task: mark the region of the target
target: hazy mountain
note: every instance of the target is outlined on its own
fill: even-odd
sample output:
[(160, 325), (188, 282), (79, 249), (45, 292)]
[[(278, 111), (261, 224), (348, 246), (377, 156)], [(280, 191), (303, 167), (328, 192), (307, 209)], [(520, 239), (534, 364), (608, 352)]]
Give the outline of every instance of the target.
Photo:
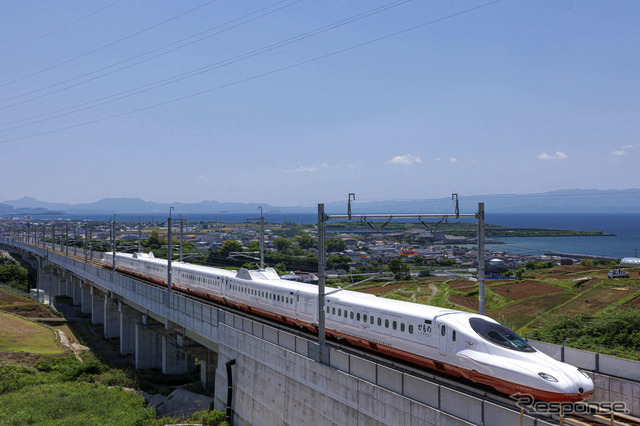
[[(551, 192), (531, 194), (504, 194), (469, 196), (460, 196), (460, 213), (471, 213), (476, 211), (479, 202), (484, 202), (486, 211), (496, 213), (564, 213), (587, 212), (640, 212), (640, 189), (628, 189), (626, 190), (560, 190)], [(168, 213), (170, 206), (175, 208), (176, 213), (254, 213), (258, 214), (258, 206), (262, 206), (265, 213), (317, 213), (317, 205), (299, 206), (277, 206), (255, 203), (223, 203), (215, 201), (204, 201), (197, 203), (161, 203), (145, 201), (139, 198), (106, 198), (96, 202), (77, 204), (42, 202), (29, 196), (18, 200), (6, 201), (0, 204), (0, 213), (19, 214), (42, 214), (49, 210), (71, 214), (105, 214)], [(401, 201), (397, 200), (361, 202), (356, 200), (352, 207), (353, 214), (364, 213), (454, 213), (454, 202), (449, 198)], [(347, 213), (347, 200), (343, 202), (326, 203), (325, 208), (328, 213)]]

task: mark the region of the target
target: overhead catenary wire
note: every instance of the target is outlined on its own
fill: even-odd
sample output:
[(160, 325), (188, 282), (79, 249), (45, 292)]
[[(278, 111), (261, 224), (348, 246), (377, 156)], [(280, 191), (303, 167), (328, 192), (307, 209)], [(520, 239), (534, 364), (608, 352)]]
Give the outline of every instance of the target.
[(218, 0), (210, 0), (205, 3), (200, 5), (162, 21), (147, 27), (121, 38), (103, 45), (99, 47), (76, 56), (65, 60), (44, 68), (32, 73), (10, 81), (5, 83), (0, 84), (0, 88), (4, 87), (54, 69), (105, 49), (113, 46), (151, 30), (179, 18), (217, 1)]
[[(47, 118), (1, 130), (0, 133), (17, 129), (87, 110), (149, 91), (212, 71), (274, 50), (291, 44), (326, 32), (390, 9), (405, 3), (411, 0), (399, 0), (321, 27), (254, 50), (183, 73), (135, 88), (57, 111), (58, 112), (73, 110)], [(0, 111), (22, 103), (31, 101), (27, 100), (16, 104), (0, 107)], [(272, 13), (303, 0), (299, 0), (293, 3), (270, 12)], [(57, 113), (51, 112), (31, 118), (36, 118)], [(16, 121), (28, 121), (29, 118)], [(242, 24), (239, 24), (228, 29), (232, 29)], [(224, 30), (215, 34), (219, 34), (228, 30)], [(79, 83), (69, 87), (76, 86), (83, 83)], [(0, 124), (3, 126), (11, 123)], [(138, 63), (127, 66), (135, 66)], [(260, 16), (264, 16), (269, 13)]]
[(503, 0), (494, 0), (489, 2), (435, 19), (398, 31), (360, 43), (292, 64), (281, 67), (228, 83), (158, 103), (124, 112), (103, 117), (76, 124), (23, 136), (4, 140), (0, 140), (0, 143), (8, 143), (60, 132), (136, 113), (167, 105), (212, 92), (231, 87), (268, 76), (315, 62), (344, 53), (407, 33), (413, 31), (487, 7), (494, 4), (498, 3)]
[(33, 38), (28, 41), (8, 49), (4, 51), (0, 52), (0, 57), (10, 53), (27, 46), (38, 41), (63, 30), (72, 26), (77, 23), (82, 21), (107, 9), (123, 1), (121, 0), (117, 0), (102, 7), (81, 17), (59, 27), (34, 38)]
[[(17, 95), (7, 98), (1, 99), (0, 102), (5, 102), (16, 99), (51, 88), (85, 77), (95, 74), (142, 57), (202, 35), (240, 20), (264, 11), (285, 2), (291, 0), (282, 0), (275, 3), (205, 30), (179, 40), (145, 52), (92, 71), (52, 84)], [(215, 33), (204, 36), (198, 39), (122, 67), (65, 87), (0, 108), (2, 110), (10, 108), (39, 99), (98, 79), (138, 65), (145, 62), (173, 52), (218, 35), (230, 30), (249, 23), (294, 5), (304, 0), (295, 0), (295, 1), (232, 26)], [(0, 124), (5, 125), (28, 120), (30, 119), (25, 119), (7, 123)], [(49, 114), (43, 114), (37, 117), (43, 116)]]

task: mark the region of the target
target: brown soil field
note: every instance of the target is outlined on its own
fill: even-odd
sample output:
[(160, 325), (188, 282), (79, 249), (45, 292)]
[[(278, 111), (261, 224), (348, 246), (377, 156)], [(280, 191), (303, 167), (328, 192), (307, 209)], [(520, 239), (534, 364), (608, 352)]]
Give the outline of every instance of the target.
[(506, 297), (512, 300), (519, 300), (534, 296), (540, 296), (564, 291), (565, 289), (561, 287), (551, 285), (541, 282), (529, 280), (520, 283), (492, 286), (492, 290), (497, 294), (501, 296)]
[(583, 313), (596, 313), (615, 302), (638, 291), (637, 287), (629, 286), (615, 288), (615, 287), (596, 288), (583, 293), (571, 302), (555, 311), (557, 313), (565, 315), (575, 315)]
[(34, 354), (27, 352), (0, 352), (0, 363), (5, 362), (11, 364), (15, 364), (33, 368), (42, 358), (42, 355), (38, 354)]
[(398, 289), (404, 287), (408, 285), (414, 285), (414, 283), (396, 283), (378, 287), (374, 287), (363, 289), (352, 288), (352, 290), (370, 294), (378, 295), (385, 294)]
[(451, 302), (457, 305), (476, 311), (478, 310), (478, 299), (474, 297), (458, 295), (450, 295), (449, 298)]
[(47, 307), (40, 304), (27, 298), (18, 297), (0, 290), (0, 311), (15, 314), (26, 317), (55, 318), (55, 317)]
[(618, 309), (624, 309), (631, 308), (640, 309), (640, 296), (637, 296), (624, 304)]
[(525, 325), (537, 317), (542, 318), (544, 313), (557, 306), (562, 304), (571, 299), (573, 295), (561, 293), (554, 293), (510, 304), (507, 306), (494, 311), (488, 312), (489, 316), (515, 330)]
[(446, 284), (452, 289), (460, 289), (466, 287), (473, 287), (477, 285), (477, 284), (471, 281), (450, 281)]
[(587, 271), (604, 271), (606, 269), (592, 266), (570, 265), (562, 265), (554, 267), (550, 271), (551, 273), (560, 274), (564, 273), (569, 274), (577, 273)]

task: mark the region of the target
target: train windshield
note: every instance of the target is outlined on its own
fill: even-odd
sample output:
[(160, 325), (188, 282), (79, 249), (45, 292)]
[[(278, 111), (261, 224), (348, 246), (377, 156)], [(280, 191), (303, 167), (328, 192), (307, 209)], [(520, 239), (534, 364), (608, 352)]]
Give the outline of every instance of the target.
[(474, 317), (469, 319), (470, 324), (474, 331), (487, 340), (497, 345), (513, 350), (524, 352), (536, 352), (536, 350), (532, 347), (523, 339), (513, 331), (510, 329), (497, 323), (487, 321), (481, 318)]

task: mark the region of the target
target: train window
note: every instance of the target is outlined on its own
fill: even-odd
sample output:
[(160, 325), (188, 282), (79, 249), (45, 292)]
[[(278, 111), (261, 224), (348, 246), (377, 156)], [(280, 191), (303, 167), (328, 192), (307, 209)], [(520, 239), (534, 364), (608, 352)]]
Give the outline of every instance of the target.
[(370, 324), (372, 324), (373, 326), (374, 322), (374, 316), (371, 316), (370, 319)]
[(413, 325), (410, 324), (408, 328), (410, 334), (413, 334)]
[(354, 319), (354, 315), (353, 311), (350, 311), (350, 319), (354, 320), (352, 319)]
[(344, 311), (344, 318), (347, 318), (347, 313), (348, 313), (346, 309)]
[(536, 350), (532, 347), (523, 339), (513, 331), (505, 326), (476, 317), (468, 319), (473, 330), (482, 337), (494, 344), (513, 350), (524, 352), (536, 352)]
[(405, 330), (405, 325), (406, 324), (402, 323), (401, 322), (400, 327), (401, 332), (404, 332)]
[(361, 316), (360, 313), (357, 313), (356, 318), (357, 321), (360, 321)]
[(385, 319), (385, 328), (388, 328), (389, 326), (389, 320), (387, 319)]
[(456, 341), (456, 330), (452, 330), (452, 341)]
[(441, 327), (441, 335), (444, 336), (446, 335), (446, 328), (443, 324)]
[(382, 320), (379, 316), (377, 319), (377, 325), (380, 326), (382, 325)]
[(368, 320), (368, 316), (367, 314), (363, 314), (363, 321), (366, 323)]
[(277, 301), (280, 302), (280, 295), (277, 295)]
[(338, 316), (342, 316), (342, 310), (340, 309), (338, 309)]
[(327, 305), (326, 309), (326, 313), (330, 313), (330, 309)]
[(396, 330), (397, 328), (397, 323), (398, 322), (394, 321), (393, 320), (392, 325), (393, 330)]
[(336, 307), (332, 308), (332, 313), (334, 316), (336, 312), (335, 308)]

